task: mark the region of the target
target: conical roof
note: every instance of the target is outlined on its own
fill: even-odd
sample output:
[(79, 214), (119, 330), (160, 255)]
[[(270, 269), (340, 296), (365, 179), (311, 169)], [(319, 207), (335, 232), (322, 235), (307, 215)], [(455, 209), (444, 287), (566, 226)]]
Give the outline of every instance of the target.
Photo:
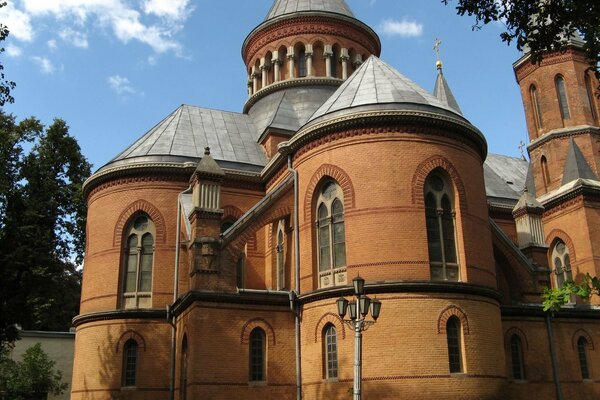
[(583, 179), (598, 180), (598, 178), (589, 165), (581, 151), (573, 139), (571, 138), (563, 173), (562, 186), (577, 179)]
[(352, 12), (344, 0), (275, 0), (270, 10), (265, 19), (265, 21), (279, 17), (283, 15), (301, 12), (312, 12), (316, 11), (321, 12), (328, 12), (340, 14), (350, 17), (354, 17)]
[(195, 172), (199, 175), (205, 177), (221, 177), (226, 176), (224, 172), (218, 165), (215, 161), (210, 154), (210, 147), (206, 147), (203, 156), (199, 162), (196, 168)]
[(398, 108), (436, 112), (445, 115), (463, 117), (460, 113), (449, 105), (441, 101), (430, 93), (375, 56), (370, 56), (310, 118), (309, 123), (327, 114), (349, 110), (359, 106), (376, 105), (381, 107), (385, 104), (394, 104), (394, 110)]
[(442, 68), (438, 66), (438, 74), (435, 85), (434, 90), (434, 96), (440, 100), (441, 102), (447, 104), (451, 108), (461, 115), (463, 114), (443, 74)]

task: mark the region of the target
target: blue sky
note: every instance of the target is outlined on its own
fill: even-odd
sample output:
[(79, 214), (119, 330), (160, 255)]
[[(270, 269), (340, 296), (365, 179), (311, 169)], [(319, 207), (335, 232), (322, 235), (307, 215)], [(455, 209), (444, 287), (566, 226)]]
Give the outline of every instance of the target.
[[(0, 9), (0, 19), (12, 32), (4, 44), (7, 51), (0, 56), (7, 78), (16, 82), (15, 103), (4, 108), (19, 118), (34, 115), (47, 125), (56, 117), (66, 120), (84, 153), (97, 169), (119, 153), (180, 105), (185, 104), (240, 112), (247, 97), (245, 68), (240, 55), (242, 42), (248, 33), (263, 20), (273, 0), (8, 0), (8, 6)], [(381, 58), (427, 90), (432, 91), (436, 76), (434, 42), (437, 36), (443, 41), (441, 51), (445, 75), (465, 116), (485, 134), (491, 152), (519, 156), (518, 142), (527, 140), (521, 97), (511, 64), (519, 58), (518, 50), (501, 42), (499, 36), (503, 28), (500, 24), (491, 24), (478, 31), (472, 31), (473, 18), (456, 16), (453, 3), (446, 7), (438, 0), (346, 0), (356, 17), (371, 26), (380, 36), (382, 43)]]

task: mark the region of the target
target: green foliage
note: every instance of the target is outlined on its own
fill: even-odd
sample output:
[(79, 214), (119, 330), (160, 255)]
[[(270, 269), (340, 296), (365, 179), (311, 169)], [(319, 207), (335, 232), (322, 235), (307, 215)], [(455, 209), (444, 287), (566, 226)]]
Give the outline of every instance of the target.
[[(2, 64), (0, 64), (0, 106), (2, 106), (6, 103), (13, 103), (14, 99), (9, 92), (16, 87), (15, 82), (6, 80), (3, 72), (4, 68)], [(9, 33), (8, 28), (4, 25), (0, 23), (0, 41), (5, 40)], [(0, 8), (6, 6), (6, 2), (0, 3)], [(2, 47), (0, 47), (0, 53), (2, 53), (6, 50)]]
[[(515, 40), (518, 50), (522, 50), (527, 46), (531, 49), (533, 62), (541, 60), (542, 52), (560, 50), (575, 33), (580, 33), (586, 42), (586, 50), (598, 77), (598, 67), (600, 60), (600, 1), (596, 0), (457, 0), (456, 10), (459, 15), (467, 15), (475, 17), (474, 29), (479, 29), (484, 25), (494, 21), (501, 23), (505, 26), (506, 30), (500, 34), (501, 39), (509, 44)], [(442, 0), (443, 4), (448, 4), (450, 0)]]
[(56, 395), (64, 393), (69, 385), (61, 382), (62, 378), (62, 372), (54, 370), (55, 362), (49, 358), (47, 354), (42, 350), (40, 342), (31, 347), (23, 354), (22, 361), (17, 362), (9, 358), (7, 349), (0, 353), (0, 399), (23, 400), (46, 399), (46, 395), (50, 393)]
[(600, 279), (587, 274), (586, 275), (581, 283), (577, 283), (571, 280), (566, 282), (559, 288), (546, 288), (542, 296), (544, 311), (552, 310), (557, 312), (563, 306), (569, 302), (572, 296), (577, 296), (586, 302), (593, 295), (600, 295)]
[(67, 330), (71, 324), (71, 320), (78, 312), (81, 275), (77, 268), (83, 259), (86, 209), (82, 193), (82, 184), (90, 173), (90, 165), (82, 154), (76, 140), (69, 135), (66, 123), (58, 118), (46, 130), (38, 120), (31, 118), (16, 124), (15, 118), (0, 111), (0, 344), (13, 341), (18, 336), (14, 325), (19, 324), (24, 329), (47, 330)]

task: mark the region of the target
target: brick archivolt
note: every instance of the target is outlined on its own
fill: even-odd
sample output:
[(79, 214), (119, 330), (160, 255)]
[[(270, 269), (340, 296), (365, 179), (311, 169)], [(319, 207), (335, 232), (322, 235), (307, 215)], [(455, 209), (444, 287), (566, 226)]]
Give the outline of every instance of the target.
[(123, 212), (122, 212), (117, 221), (114, 232), (113, 247), (120, 247), (122, 243), (122, 236), (125, 228), (135, 215), (141, 212), (147, 213), (154, 224), (156, 229), (156, 243), (160, 243), (162, 244), (166, 243), (166, 230), (164, 217), (157, 207), (145, 200), (139, 200), (129, 205)]
[(553, 229), (546, 237), (546, 243), (552, 248), (555, 244), (558, 239), (564, 242), (569, 252), (569, 256), (572, 264), (576, 259), (576, 254), (574, 245), (572, 240), (569, 235), (565, 232), (559, 229)]
[(439, 168), (448, 174), (454, 186), (455, 191), (458, 195), (459, 201), (459, 207), (462, 212), (466, 212), (468, 208), (466, 197), (466, 192), (464, 184), (454, 165), (446, 158), (439, 155), (435, 155), (422, 162), (417, 168), (412, 181), (412, 198), (413, 204), (417, 205), (424, 206), (424, 188), (426, 179), (432, 171)]
[(577, 343), (580, 337), (584, 337), (586, 339), (589, 349), (594, 350), (594, 344), (593, 340), (591, 336), (588, 332), (583, 329), (578, 329), (580, 330), (575, 331), (573, 335), (571, 340), (572, 344), (572, 349), (576, 351), (577, 351), (578, 347), (577, 348)]
[(520, 339), (524, 350), (528, 350), (528, 342), (527, 338), (525, 334), (520, 328), (516, 327), (513, 326), (506, 330), (504, 337), (504, 341), (506, 349), (510, 349), (510, 341), (513, 335), (517, 335)]
[(310, 180), (309, 184), (304, 197), (304, 218), (305, 222), (309, 220), (312, 207), (312, 202), (315, 197), (315, 190), (326, 178), (330, 178), (336, 181), (340, 186), (344, 195), (344, 210), (347, 212), (355, 208), (355, 191), (351, 180), (348, 174), (343, 169), (331, 164), (322, 164), (319, 168), (313, 175)]
[(346, 335), (344, 323), (340, 317), (334, 313), (328, 312), (321, 317), (317, 323), (315, 327), (315, 331), (314, 335), (315, 343), (317, 343), (321, 337), (324, 327), (328, 324), (334, 325), (337, 331), (340, 332), (340, 337), (345, 340)]
[(466, 313), (459, 307), (454, 305), (450, 305), (443, 310), (440, 314), (438, 321), (438, 334), (446, 334), (446, 329), (447, 321), (453, 316), (458, 317), (461, 322), (463, 334), (467, 335), (470, 334), (469, 324)]
[(250, 335), (253, 330), (258, 327), (262, 329), (265, 333), (267, 337), (269, 345), (276, 346), (276, 339), (274, 330), (270, 324), (265, 320), (261, 318), (255, 318), (246, 322), (243, 327), (240, 338), (240, 344), (248, 344)]
[(127, 341), (131, 339), (135, 340), (139, 347), (144, 351), (146, 350), (146, 343), (143, 337), (138, 333), (133, 330), (128, 330), (122, 334), (117, 342), (115, 352), (119, 353), (120, 349), (122, 349)]
[(237, 220), (242, 217), (243, 213), (240, 209), (232, 205), (228, 205), (222, 208), (224, 212), (223, 216), (223, 220), (231, 219), (232, 220)]

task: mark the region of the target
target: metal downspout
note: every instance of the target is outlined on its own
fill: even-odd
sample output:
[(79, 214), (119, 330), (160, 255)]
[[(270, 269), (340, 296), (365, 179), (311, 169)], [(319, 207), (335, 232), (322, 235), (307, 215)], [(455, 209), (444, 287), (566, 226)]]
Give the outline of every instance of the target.
[(546, 324), (548, 336), (550, 353), (551, 357), (553, 376), (554, 381), (556, 390), (556, 400), (563, 400), (562, 391), (560, 380), (556, 355), (554, 343), (553, 332), (551, 322), (552, 315), (549, 311), (546, 315)]
[[(294, 213), (293, 217), (294, 229), (294, 248), (295, 280), (295, 291), (290, 296), (290, 301), (294, 304), (300, 292), (300, 258), (299, 253), (300, 249), (299, 242), (299, 229), (298, 182), (298, 173), (292, 166), (292, 157), (288, 153), (288, 171), (292, 174), (294, 182)], [(302, 385), (301, 362), (300, 311), (296, 302), (294, 310), (295, 318), (295, 345), (296, 367), (296, 393), (297, 400), (302, 400)]]

